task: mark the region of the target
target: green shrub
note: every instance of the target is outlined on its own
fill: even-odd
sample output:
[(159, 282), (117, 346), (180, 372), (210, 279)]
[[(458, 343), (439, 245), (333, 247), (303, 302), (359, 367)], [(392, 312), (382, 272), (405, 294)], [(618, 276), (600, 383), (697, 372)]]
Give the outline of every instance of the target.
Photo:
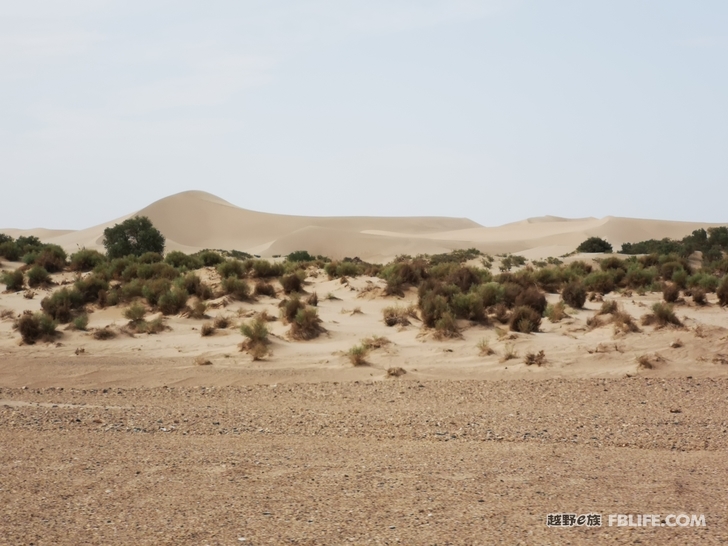
[(693, 301), (696, 305), (706, 305), (707, 303), (706, 294), (704, 289), (698, 286), (690, 289), (690, 293), (692, 297)]
[(74, 329), (84, 331), (87, 329), (89, 320), (88, 315), (84, 313), (74, 318), (72, 322)]
[(574, 280), (565, 285), (564, 289), (562, 291), (562, 299), (566, 304), (575, 309), (579, 309), (583, 308), (587, 295), (586, 290), (582, 282), (577, 280)]
[(285, 294), (289, 294), (293, 292), (302, 292), (303, 280), (300, 275), (294, 273), (290, 273), (292, 274), (282, 276), (280, 279), (280, 282), (283, 288)]
[(299, 311), (305, 308), (306, 304), (300, 300), (299, 296), (294, 294), (290, 299), (283, 300), (280, 304), (282, 318), (286, 323), (290, 323), (294, 322), (295, 318)]
[(35, 264), (42, 267), (50, 273), (62, 271), (66, 264), (66, 260), (67, 256), (65, 251), (60, 246), (52, 244), (44, 245), (38, 253), (34, 261)]
[(250, 294), (250, 289), (246, 281), (232, 276), (230, 277), (223, 278), (221, 286), (224, 293), (240, 301), (248, 299)]
[(450, 311), (447, 299), (442, 295), (437, 294), (433, 292), (429, 292), (420, 298), (418, 303), (423, 324), (427, 327), (433, 328), (443, 315), (445, 313)]
[(257, 259), (251, 261), (252, 269), (253, 273), (256, 278), (262, 278), (279, 277), (285, 272), (285, 265), (281, 263), (272, 263), (266, 260)]
[(504, 298), (504, 290), (503, 286), (496, 282), (489, 282), (478, 287), (477, 290), (478, 295), (480, 296), (485, 307), (490, 307), (502, 302)]
[(22, 269), (16, 269), (15, 271), (3, 273), (0, 282), (5, 284), (8, 291), (12, 291), (17, 292), (22, 290), (24, 286), (24, 277)]
[(103, 243), (109, 258), (119, 258), (130, 255), (141, 256), (148, 252), (163, 253), (165, 245), (165, 239), (161, 232), (153, 226), (149, 218), (142, 216), (135, 216), (104, 230), (104, 239)]
[(579, 245), (577, 248), (577, 251), (583, 253), (611, 253), (613, 249), (612, 250), (612, 245), (605, 240), (601, 238), (597, 237), (590, 237)]
[(309, 340), (319, 336), (323, 329), (320, 325), (321, 321), (319, 317), (316, 308), (310, 307), (305, 307), (297, 311), (294, 321), (291, 323), (290, 334), (293, 339), (302, 340)]
[(27, 274), (28, 280), (28, 285), (33, 288), (50, 284), (50, 276), (44, 267), (36, 265), (29, 270)]
[(675, 270), (671, 278), (671, 279), (676, 285), (682, 289), (686, 288), (687, 286), (688, 273), (684, 269)]
[(609, 272), (596, 271), (589, 274), (583, 279), (583, 285), (586, 290), (591, 291), (598, 292), (602, 294), (606, 294), (614, 290), (614, 282), (612, 277)]
[(717, 277), (703, 272), (699, 272), (687, 278), (687, 287), (692, 288), (698, 286), (702, 288), (707, 292), (715, 292), (720, 282)]
[(728, 274), (721, 281), (716, 291), (718, 298), (719, 303), (722, 307), (728, 305)]
[(161, 252), (153, 251), (148, 251), (140, 255), (137, 259), (138, 263), (143, 264), (151, 264), (160, 263), (164, 260), (163, 256)]
[(521, 285), (514, 282), (506, 282), (502, 284), (503, 292), (503, 303), (509, 308), (514, 307), (517, 299), (523, 290), (523, 288)]
[(459, 318), (482, 322), (486, 320), (485, 309), (483, 305), (482, 299), (476, 291), (466, 294), (459, 293), (454, 295), (450, 305), (456, 317)]
[(138, 303), (134, 303), (124, 311), (124, 317), (133, 322), (139, 322), (143, 320), (146, 314), (146, 308), (142, 304)]
[(0, 255), (8, 260), (13, 261), (18, 261), (21, 255), (20, 250), (15, 242), (11, 241), (5, 241), (0, 244)]
[(165, 256), (164, 261), (173, 267), (178, 268), (185, 268), (188, 270), (192, 270), (200, 268), (204, 265), (198, 257), (192, 255), (188, 255), (180, 251), (171, 251)]
[(75, 253), (70, 256), (70, 269), (73, 271), (89, 271), (106, 262), (106, 257), (98, 251), (84, 248)]
[(683, 265), (678, 261), (671, 261), (663, 263), (660, 267), (660, 275), (664, 281), (668, 281), (672, 280), (675, 274), (679, 271), (684, 271)]
[(51, 318), (63, 324), (70, 322), (72, 318), (73, 311), (79, 309), (83, 306), (83, 295), (76, 289), (70, 290), (64, 287), (41, 301), (41, 307)]
[(650, 285), (654, 282), (657, 276), (657, 271), (655, 267), (640, 268), (639, 266), (633, 266), (628, 269), (623, 282), (627, 287), (635, 289), (648, 287)]
[(436, 337), (441, 338), (449, 338), (458, 337), (460, 334), (455, 318), (451, 312), (448, 311), (443, 313), (441, 317), (435, 322)]
[(562, 282), (561, 278), (557, 269), (551, 268), (541, 268), (535, 274), (535, 279), (538, 286), (543, 290), (549, 293), (557, 293), (561, 286)]
[(85, 277), (77, 280), (74, 285), (76, 290), (81, 294), (83, 302), (86, 303), (96, 302), (100, 300), (100, 294), (103, 292), (108, 290), (109, 286), (108, 282), (102, 277), (93, 273)]
[(616, 269), (620, 269), (627, 270), (624, 260), (623, 260), (615, 256), (610, 256), (599, 261), (600, 267), (602, 271), (607, 271)]
[(510, 317), (509, 326), (512, 331), (527, 333), (537, 332), (539, 329), (541, 321), (541, 314), (536, 311), (532, 308), (528, 306), (519, 306), (514, 309)]
[(673, 308), (670, 304), (657, 302), (652, 306), (652, 310), (658, 325), (663, 326), (670, 324), (682, 326), (681, 322), (674, 313)]
[(57, 334), (56, 329), (57, 325), (53, 318), (44, 313), (25, 311), (17, 320), (14, 325), (21, 335), (24, 343), (33, 344), (40, 339), (50, 340)]
[(172, 287), (172, 289), (160, 296), (158, 302), (158, 307), (163, 315), (172, 315), (177, 314), (185, 307), (189, 294), (182, 288), (176, 287)]
[[(154, 306), (158, 305), (160, 298), (165, 294), (169, 292), (172, 285), (168, 279), (152, 279), (143, 283), (141, 293), (147, 301), (149, 305)], [(128, 289), (131, 289), (132, 282), (122, 287), (122, 292), (124, 292)], [(129, 301), (133, 298), (124, 298)], [(134, 290), (134, 295), (136, 295), (136, 290)]]
[(286, 259), (291, 262), (306, 262), (313, 261), (316, 259), (305, 250), (300, 250), (289, 253)]
[[(142, 282), (138, 278), (128, 283), (123, 284), (119, 291), (120, 301), (129, 302), (138, 297), (145, 297), (149, 302), (151, 298), (154, 302), (149, 304), (155, 305), (159, 295), (168, 289), (169, 285), (169, 281), (163, 280), (156, 281), (158, 282), (164, 283), (164, 288), (157, 292), (155, 287), (146, 287), (147, 283)], [(147, 292), (145, 295), (145, 288)]]
[(183, 277), (177, 278), (176, 285), (186, 290), (188, 294), (196, 296), (198, 299), (203, 300), (211, 299), (213, 297), (213, 293), (211, 287), (202, 281), (200, 277), (191, 271)]
[(360, 366), (367, 365), (366, 356), (368, 355), (369, 351), (368, 347), (361, 345), (356, 345), (349, 349), (347, 354), (351, 363), (355, 366)]
[(230, 277), (242, 278), (245, 274), (243, 264), (241, 261), (234, 259), (222, 262), (218, 265), (217, 270), (220, 277), (224, 279)]
[(213, 267), (225, 261), (224, 257), (220, 254), (214, 251), (208, 250), (200, 251), (196, 256), (205, 267)]

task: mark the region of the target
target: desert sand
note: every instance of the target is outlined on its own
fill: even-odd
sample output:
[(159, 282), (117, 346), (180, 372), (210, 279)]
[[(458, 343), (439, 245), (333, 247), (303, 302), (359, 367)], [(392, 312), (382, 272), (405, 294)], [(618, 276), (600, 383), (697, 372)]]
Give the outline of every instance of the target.
[[(721, 544), (728, 541), (727, 501), (728, 481), (728, 311), (709, 293), (707, 306), (681, 301), (674, 307), (683, 326), (642, 326), (640, 332), (619, 333), (609, 324), (588, 324), (604, 303), (597, 298), (555, 323), (544, 319), (537, 334), (515, 333), (496, 323), (485, 326), (460, 320), (461, 338), (439, 340), (413, 316), (409, 325), (388, 327), (381, 318), (384, 307), (417, 303), (416, 289), (410, 287), (402, 297), (384, 295), (382, 278), (360, 276), (342, 281), (310, 268), (303, 290), (319, 295), (318, 312), (326, 332), (311, 341), (293, 341), (281, 319), (270, 321), (270, 354), (258, 361), (241, 349), (240, 323), (264, 312), (278, 318), (282, 290), (241, 303), (224, 296), (208, 302), (207, 318), (166, 317), (166, 330), (157, 334), (126, 334), (122, 307), (90, 308), (88, 332), (65, 329), (55, 341), (24, 345), (11, 325), (22, 310), (39, 310), (42, 297), (74, 281), (73, 272), (53, 274), (54, 285), (26, 300), (22, 292), (0, 294), (0, 449), (0, 544), (648, 544)], [(615, 245), (652, 238), (679, 238), (706, 224), (612, 218), (570, 220), (545, 216), (491, 229), (463, 218), (319, 218), (284, 216), (247, 211), (203, 192), (184, 192), (140, 210), (167, 236), (168, 250), (239, 249), (266, 257), (303, 249), (315, 254), (385, 262), (399, 254), (436, 253), (471, 246), (490, 253), (514, 252), (533, 260), (565, 254), (590, 235), (603, 237)], [(706, 514), (706, 528), (609, 527), (607, 514)], [(103, 229), (114, 222), (80, 231), (0, 230), (10, 235), (33, 234), (74, 252), (79, 246), (100, 249)], [(547, 513), (599, 513), (605, 518), (600, 528), (547, 528)], [(603, 296), (639, 319), (661, 295), (624, 292)], [(365, 366), (353, 366), (346, 352), (373, 335), (389, 340), (367, 354)], [(231, 325), (203, 338), (200, 328), (218, 316), (229, 317)], [(215, 289), (221, 282), (215, 268), (197, 272)], [(97, 341), (90, 332), (107, 326), (118, 335)], [(524, 356), (544, 353), (541, 365), (527, 365)], [(392, 378), (387, 371), (398, 366), (406, 373)], [(22, 264), (4, 262), (0, 269), (12, 269)], [(484, 339), (494, 354), (481, 352)]]

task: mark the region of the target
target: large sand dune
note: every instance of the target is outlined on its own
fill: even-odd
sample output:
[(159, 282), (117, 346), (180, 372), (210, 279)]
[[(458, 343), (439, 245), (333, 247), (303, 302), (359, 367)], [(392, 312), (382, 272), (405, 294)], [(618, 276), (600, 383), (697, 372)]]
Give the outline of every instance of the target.
[(583, 240), (591, 236), (604, 237), (617, 248), (623, 243), (663, 237), (680, 238), (701, 227), (706, 228), (717, 224), (636, 219), (615, 217), (571, 219), (548, 216), (526, 220), (497, 227), (485, 227), (465, 218), (427, 217), (315, 217), (280, 215), (246, 210), (205, 192), (188, 191), (159, 200), (137, 212), (104, 224), (77, 231), (39, 229), (33, 230), (2, 230), (10, 235), (36, 235), (44, 241), (58, 244), (71, 252), (81, 247), (102, 249), (103, 229), (136, 214), (148, 216), (167, 238), (167, 248), (192, 252), (206, 248), (240, 250), (267, 257), (303, 249), (313, 253), (337, 258), (357, 256), (368, 261), (385, 262), (399, 254), (438, 253), (458, 248), (474, 247), (489, 253), (521, 253), (532, 259), (571, 252)]

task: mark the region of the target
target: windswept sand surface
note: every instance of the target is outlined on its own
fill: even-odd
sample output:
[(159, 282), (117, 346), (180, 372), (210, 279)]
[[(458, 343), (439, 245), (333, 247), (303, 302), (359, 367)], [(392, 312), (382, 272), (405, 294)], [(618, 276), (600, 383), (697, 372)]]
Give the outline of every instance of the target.
[[(460, 248), (474, 247), (489, 253), (519, 253), (531, 259), (562, 255), (572, 251), (589, 236), (605, 237), (616, 249), (623, 243), (663, 237), (680, 238), (699, 228), (706, 228), (717, 224), (608, 217), (603, 218), (569, 219), (550, 216), (530, 219), (497, 227), (484, 227), (466, 218), (424, 217), (313, 217), (280, 215), (246, 210), (205, 192), (189, 191), (161, 199), (134, 214), (147, 215), (166, 237), (168, 250), (191, 252), (207, 248), (231, 250), (235, 249), (267, 257), (303, 250), (337, 259), (356, 256), (371, 262), (386, 262), (401, 254), (441, 253)], [(21, 234), (38, 236), (45, 242), (59, 244), (71, 253), (81, 247), (102, 249), (103, 230), (127, 218), (123, 217), (104, 224), (77, 231), (0, 229), (14, 238)]]

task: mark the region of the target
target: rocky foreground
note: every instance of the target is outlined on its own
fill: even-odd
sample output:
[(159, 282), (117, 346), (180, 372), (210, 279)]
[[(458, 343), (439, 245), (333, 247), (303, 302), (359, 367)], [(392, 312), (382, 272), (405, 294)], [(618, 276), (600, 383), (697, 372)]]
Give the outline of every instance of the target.
[[(210, 544), (594, 544), (718, 544), (728, 542), (728, 379), (661, 379), (638, 377), (620, 379), (558, 379), (539, 381), (418, 381), (407, 379), (337, 383), (258, 385), (248, 387), (123, 389), (0, 389), (0, 544)], [(609, 527), (607, 515), (612, 514), (706, 514), (706, 528)], [(602, 513), (602, 528), (547, 528), (547, 513)]]

